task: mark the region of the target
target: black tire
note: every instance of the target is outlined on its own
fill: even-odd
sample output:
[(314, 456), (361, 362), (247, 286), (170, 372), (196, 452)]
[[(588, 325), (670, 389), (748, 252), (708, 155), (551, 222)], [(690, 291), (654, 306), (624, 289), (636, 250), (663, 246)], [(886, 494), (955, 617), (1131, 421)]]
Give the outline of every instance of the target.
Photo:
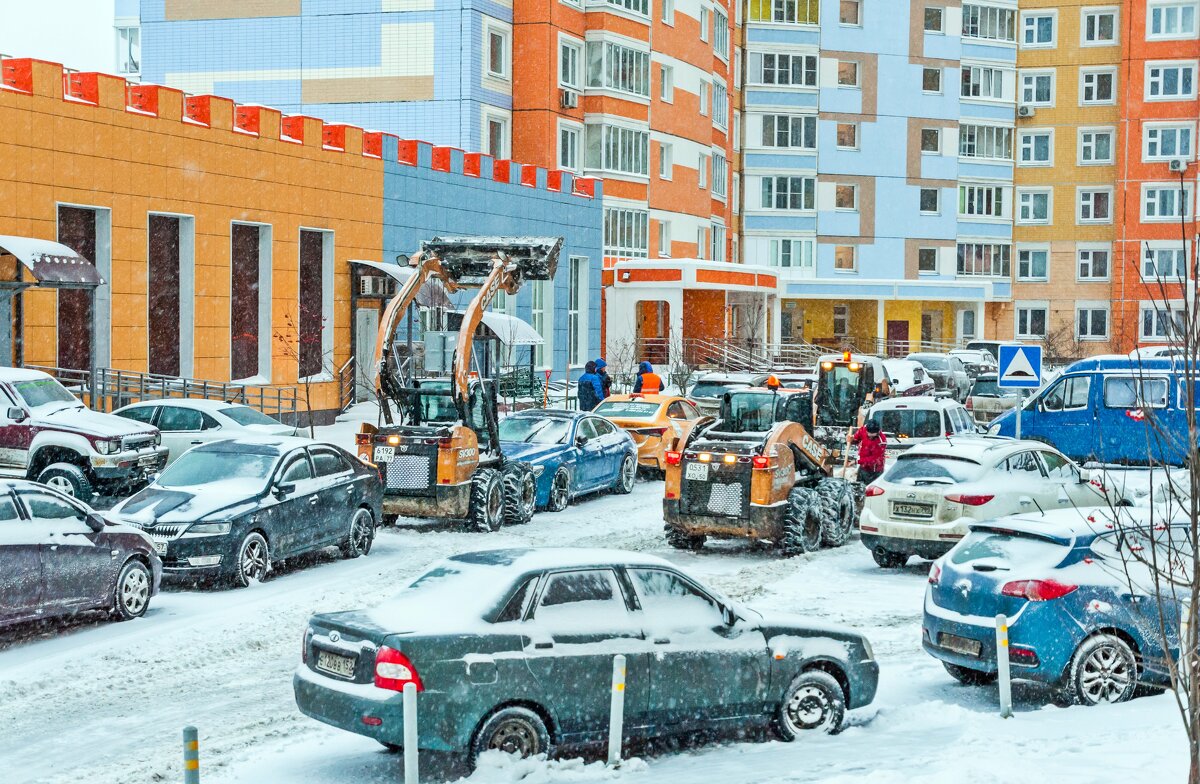
[(395, 744), (383, 741), (378, 741), (387, 754), (397, 754), (403, 752), (403, 748), (400, 744)]
[(566, 509), (570, 502), (571, 495), (570, 490), (570, 475), (566, 467), (560, 467), (553, 477), (546, 509), (551, 512), (560, 512)]
[(499, 531), (504, 521), (504, 498), (503, 485), (499, 471), (489, 468), (478, 468), (472, 478), (471, 493), (468, 523), (475, 530), (485, 533)]
[(537, 713), (527, 708), (513, 706), (500, 709), (488, 716), (476, 732), (471, 742), (468, 761), (469, 767), (473, 770), (481, 753), (491, 750), (500, 750), (523, 758), (541, 755), (552, 756), (553, 748), (551, 737), (545, 723)]
[(630, 494), (633, 490), (635, 485), (638, 472), (638, 467), (636, 457), (632, 454), (627, 454), (622, 461), (617, 482), (612, 488), (613, 493), (623, 495)]
[(504, 500), (503, 509), (503, 525), (516, 525), (528, 523), (532, 518), (535, 510), (537, 493), (536, 479), (527, 463), (513, 463), (506, 466), (501, 473)]
[(90, 502), (94, 495), (94, 486), (86, 471), (71, 463), (60, 462), (49, 465), (38, 474), (36, 481), (60, 492), (85, 502)]
[(260, 582), (265, 580), (271, 569), (270, 553), (268, 544), (264, 537), (258, 532), (250, 532), (242, 541), (238, 549), (235, 562), (233, 566), (232, 581), (235, 587), (247, 587), (253, 582)]
[(698, 551), (702, 549), (706, 540), (706, 535), (692, 535), (678, 529), (670, 524), (665, 524), (664, 529), (667, 542), (670, 546), (676, 549), (690, 551)]
[(815, 730), (834, 735), (841, 730), (846, 710), (844, 693), (838, 681), (829, 673), (819, 670), (809, 670), (798, 675), (786, 689), (775, 712), (773, 728), (780, 739), (789, 742), (796, 740), (802, 733)]
[(881, 547), (877, 547), (871, 550), (873, 558), (879, 567), (890, 569), (900, 568), (906, 565), (910, 555), (903, 553), (898, 553), (887, 550)]
[(854, 493), (851, 482), (835, 477), (827, 477), (818, 483), (816, 491), (822, 503), (822, 515), (821, 536), (823, 545), (829, 547), (839, 547), (845, 544), (850, 538), (857, 522)]
[(998, 676), (997, 672), (987, 672), (964, 667), (943, 661), (943, 666), (949, 675), (962, 684), (968, 686), (986, 686), (995, 682)]
[(355, 558), (369, 554), (372, 546), (376, 528), (372, 514), (368, 509), (357, 508), (351, 518), (350, 530), (345, 541), (340, 547), (342, 555), (348, 559)]
[(150, 571), (141, 561), (129, 560), (122, 568), (114, 585), (114, 601), (112, 615), (115, 620), (125, 621), (140, 617), (147, 611), (151, 597), (152, 581)]
[(791, 557), (819, 549), (822, 537), (821, 512), (820, 500), (815, 491), (808, 488), (794, 488), (789, 495), (787, 508), (784, 515), (782, 537), (779, 545), (784, 557)]
[(1072, 704), (1089, 706), (1105, 703), (1123, 702), (1132, 698), (1137, 688), (1137, 664), (1134, 652), (1126, 641), (1113, 634), (1096, 634), (1084, 640), (1073, 655), (1063, 686), (1064, 695)]

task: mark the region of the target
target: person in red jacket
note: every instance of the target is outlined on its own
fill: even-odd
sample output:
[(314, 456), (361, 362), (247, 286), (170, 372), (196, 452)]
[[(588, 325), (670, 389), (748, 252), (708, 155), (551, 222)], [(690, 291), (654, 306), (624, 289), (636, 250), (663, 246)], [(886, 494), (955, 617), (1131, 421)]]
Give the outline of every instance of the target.
[(885, 464), (886, 436), (882, 433), (878, 421), (869, 419), (865, 426), (861, 427), (855, 432), (850, 440), (858, 446), (858, 465), (857, 480), (865, 485), (869, 485), (883, 473)]

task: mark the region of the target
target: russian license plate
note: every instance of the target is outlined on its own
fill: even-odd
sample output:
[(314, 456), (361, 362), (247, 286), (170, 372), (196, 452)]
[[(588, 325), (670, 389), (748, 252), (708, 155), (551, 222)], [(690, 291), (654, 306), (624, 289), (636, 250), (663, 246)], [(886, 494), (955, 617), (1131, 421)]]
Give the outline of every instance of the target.
[(156, 464), (158, 460), (158, 455), (147, 455), (140, 458), (138, 462), (139, 466), (151, 466)]
[(374, 449), (374, 463), (387, 463), (393, 461), (395, 451), (394, 447), (388, 446), (376, 446)]
[(317, 658), (317, 668), (342, 677), (350, 678), (354, 677), (355, 665), (354, 658), (340, 655), (325, 651), (318, 651)]
[(685, 479), (692, 480), (707, 481), (709, 472), (709, 464), (696, 462), (686, 464)]
[(962, 654), (977, 657), (981, 654), (981, 642), (947, 633), (939, 633), (939, 645), (944, 648)]
[(893, 514), (917, 517), (932, 517), (933, 511), (932, 505), (928, 504), (906, 503), (893, 503)]
[(168, 548), (168, 541), (164, 540), (154, 540), (154, 546), (157, 553), (161, 556), (166, 555)]

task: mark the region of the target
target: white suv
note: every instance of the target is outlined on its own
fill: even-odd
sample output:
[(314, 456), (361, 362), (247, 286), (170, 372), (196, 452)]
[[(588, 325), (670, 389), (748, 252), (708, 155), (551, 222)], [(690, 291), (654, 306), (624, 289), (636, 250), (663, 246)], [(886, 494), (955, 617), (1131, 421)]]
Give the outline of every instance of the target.
[(887, 439), (887, 453), (889, 457), (934, 439), (950, 436), (976, 434), (977, 427), (968, 411), (962, 404), (949, 398), (921, 397), (904, 397), (887, 399), (873, 405), (868, 412), (867, 419), (878, 422)]

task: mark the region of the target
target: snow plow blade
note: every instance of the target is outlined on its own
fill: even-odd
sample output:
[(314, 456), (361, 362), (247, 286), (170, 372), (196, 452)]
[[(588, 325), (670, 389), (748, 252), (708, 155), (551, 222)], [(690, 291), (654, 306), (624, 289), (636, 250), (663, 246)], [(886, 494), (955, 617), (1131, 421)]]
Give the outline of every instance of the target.
[(522, 280), (548, 280), (554, 277), (563, 241), (562, 237), (511, 237), (447, 236), (422, 242), (421, 248), (424, 253), (438, 258), (447, 277), (456, 283), (466, 280), (483, 280), (491, 271), (495, 260), (498, 256), (514, 265), (509, 273)]

